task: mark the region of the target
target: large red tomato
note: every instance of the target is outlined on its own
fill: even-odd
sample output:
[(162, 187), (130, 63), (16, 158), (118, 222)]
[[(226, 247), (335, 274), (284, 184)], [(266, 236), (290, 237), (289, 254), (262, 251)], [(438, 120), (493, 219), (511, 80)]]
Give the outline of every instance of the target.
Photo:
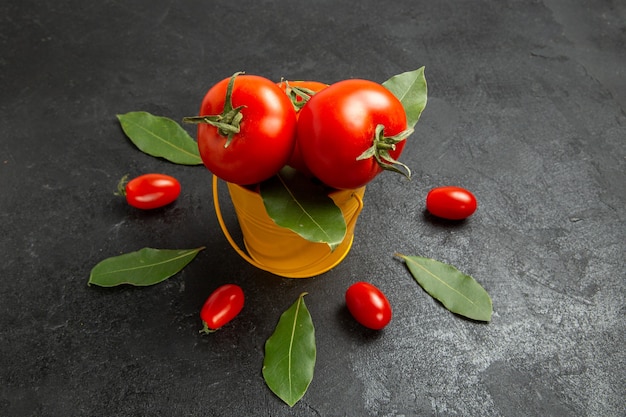
[(399, 166), (408, 171), (406, 167), (397, 161), (404, 147), (405, 139), (408, 135), (406, 115), (402, 103), (388, 90), (380, 84), (366, 80), (352, 79), (338, 82), (315, 94), (300, 111), (297, 130), (298, 144), (306, 165), (316, 177), (328, 186), (340, 189), (352, 189), (360, 187), (368, 183), (384, 169), (389, 169), (402, 172)]
[(222, 80), (209, 90), (203, 100), (200, 111), (200, 116), (217, 116), (210, 118), (214, 122), (203, 122), (193, 117), (198, 124), (198, 146), (203, 162), (209, 170), (223, 180), (240, 185), (247, 185), (260, 182), (274, 175), (287, 163), (295, 144), (296, 114), (292, 103), (282, 90), (272, 81), (261, 76), (236, 74), (232, 77)]

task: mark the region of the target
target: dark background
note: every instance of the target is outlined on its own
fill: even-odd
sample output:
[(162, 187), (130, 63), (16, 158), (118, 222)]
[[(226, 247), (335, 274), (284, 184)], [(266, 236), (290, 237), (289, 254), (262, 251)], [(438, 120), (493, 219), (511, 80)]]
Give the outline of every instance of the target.
[[(16, 416), (622, 416), (625, 409), (625, 324), (626, 82), (626, 6), (618, 1), (316, 1), (10, 1), (0, 4), (0, 416)], [(270, 78), (307, 79), (330, 83), (350, 77), (379, 81), (425, 65), (430, 100), (401, 159), (415, 171), (413, 181), (388, 173), (369, 184), (352, 251), (344, 262), (323, 276), (303, 280), (283, 279), (251, 267), (232, 250), (219, 230), (211, 198), (210, 173), (202, 167), (177, 166), (141, 153), (122, 133), (115, 114), (143, 110), (178, 120), (196, 113), (203, 95), (212, 84), (240, 70)], [(303, 399), (291, 409), (266, 388), (261, 373), (264, 345), (280, 315), (303, 290), (316, 327), (318, 358), (313, 382)], [(469, 321), (448, 312), (417, 285), (394, 252), (431, 257), (452, 264), (476, 278), (493, 298), (494, 314), (490, 325)], [(144, 247), (189, 248), (205, 245), (206, 249), (180, 274), (154, 287), (104, 289), (87, 286), (90, 269), (102, 259)], [(176, 204), (154, 212), (135, 211), (113, 195), (119, 177), (156, 171), (176, 176), (184, 188)], [(386, 293), (395, 311), (391, 324), (380, 333), (365, 330), (348, 315), (342, 298), (349, 284), (359, 280), (371, 281)], [(200, 336), (199, 308), (210, 292), (227, 281), (243, 286), (248, 304), (236, 320), (212, 336)], [(439, 185), (461, 185), (478, 197), (479, 211), (464, 223), (438, 222), (423, 212), (427, 190)], [(225, 209), (230, 228), (238, 229), (231, 210)]]

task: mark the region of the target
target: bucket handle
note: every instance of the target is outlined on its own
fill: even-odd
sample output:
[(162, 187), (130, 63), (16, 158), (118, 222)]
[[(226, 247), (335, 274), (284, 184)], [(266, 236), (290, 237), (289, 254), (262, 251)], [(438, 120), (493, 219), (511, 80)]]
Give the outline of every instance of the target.
[(212, 184), (213, 182), (213, 199), (215, 210), (219, 225), (222, 231), (228, 242), (235, 251), (245, 260), (249, 263), (258, 268), (267, 271), (272, 272), (269, 269), (257, 262), (249, 256), (246, 252), (241, 249), (232, 237), (228, 230), (223, 218), (219, 202), (218, 191), (218, 177), (215, 175), (213, 175)]
[[(213, 188), (213, 198), (214, 206), (219, 225), (228, 242), (235, 251), (245, 260), (252, 265), (267, 272), (272, 272), (272, 270), (259, 263), (252, 258), (243, 250), (239, 246), (232, 237), (228, 230), (222, 215), (219, 202), (218, 189), (218, 177), (214, 174), (212, 180)], [(363, 202), (360, 196), (356, 192), (352, 195), (356, 200), (358, 205), (357, 212), (358, 213), (363, 209)], [(350, 228), (357, 220), (358, 216), (353, 216), (346, 228)]]

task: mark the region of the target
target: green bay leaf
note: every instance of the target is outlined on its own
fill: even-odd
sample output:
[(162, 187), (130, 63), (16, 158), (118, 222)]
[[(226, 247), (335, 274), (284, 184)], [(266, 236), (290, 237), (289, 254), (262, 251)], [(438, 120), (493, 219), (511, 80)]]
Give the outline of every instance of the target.
[(416, 70), (407, 72), (393, 76), (382, 84), (398, 98), (404, 107), (407, 118), (407, 128), (414, 128), (420, 117), (427, 103), (427, 85), (424, 73), (424, 66)]
[(204, 247), (193, 249), (162, 249), (144, 248), (140, 250), (105, 259), (92, 268), (88, 285), (97, 285), (103, 287), (111, 287), (123, 284), (138, 286), (147, 286), (156, 284), (174, 275), (184, 268)]
[(175, 121), (165, 117), (155, 116), (147, 112), (138, 111), (117, 115), (123, 130), (128, 137), (141, 151), (152, 156), (160, 157), (177, 164), (188, 165), (198, 165), (202, 163), (197, 144), (189, 134)]
[(302, 293), (298, 298), (281, 316), (273, 334), (266, 340), (264, 361), (262, 371), (264, 379), (269, 388), (280, 398), (291, 407), (303, 397), (313, 378), (316, 356), (315, 332), (312, 320), (304, 301), (306, 293)]
[(346, 234), (347, 226), (341, 210), (328, 195), (328, 191), (323, 187), (314, 183), (304, 175), (289, 167), (285, 167), (275, 176), (261, 183), (260, 192), (265, 208), (270, 218), (278, 225), (293, 231), (305, 239), (312, 242), (326, 243), (333, 250), (342, 242)]
[(486, 290), (472, 277), (461, 272), (451, 265), (432, 259), (416, 256), (408, 256), (400, 254), (395, 254), (404, 260), (409, 270), (417, 282), (429, 295), (438, 300), (451, 312), (479, 321), (490, 321), (492, 313), (492, 301)]

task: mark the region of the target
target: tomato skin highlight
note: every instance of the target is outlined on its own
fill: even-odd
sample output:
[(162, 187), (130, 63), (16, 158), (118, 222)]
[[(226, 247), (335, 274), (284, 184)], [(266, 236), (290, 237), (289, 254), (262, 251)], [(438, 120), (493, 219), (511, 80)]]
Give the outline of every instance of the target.
[(375, 286), (366, 282), (358, 282), (351, 285), (346, 292), (345, 297), (347, 307), (354, 319), (362, 325), (373, 330), (381, 330), (389, 323), (392, 317), (392, 310), (389, 302), (385, 295)]
[[(306, 165), (316, 177), (328, 186), (339, 189), (354, 189), (365, 185), (384, 170), (373, 157), (361, 160), (356, 160), (373, 145), (377, 125), (381, 124), (385, 127), (384, 135), (388, 137), (396, 135), (407, 129), (406, 115), (401, 102), (388, 90), (383, 85), (367, 80), (351, 79), (338, 82), (315, 94), (301, 110), (299, 115), (297, 131), (298, 142)], [(399, 157), (405, 145), (405, 141), (401, 141), (389, 153), (395, 160)]]
[(136, 208), (147, 210), (163, 207), (175, 201), (178, 197), (181, 191), (181, 187), (179, 181), (175, 178), (168, 175), (155, 173), (151, 173), (142, 175), (131, 180), (124, 186), (124, 193), (128, 204)]
[(427, 195), (426, 200), (426, 207), (429, 212), (435, 216), (450, 220), (462, 220), (472, 215), (477, 210), (477, 201), (474, 195), (469, 191), (461, 187), (451, 186), (443, 186), (431, 189)]
[[(216, 127), (206, 123), (199, 123), (197, 134), (199, 152), (205, 165), (213, 174), (226, 181), (240, 185), (248, 185), (260, 182), (276, 174), (287, 162), (295, 145), (296, 117), (292, 103), (276, 83), (266, 78), (254, 75), (238, 75), (235, 79), (231, 99), (233, 107), (246, 106), (240, 111), (243, 118), (240, 124), (240, 131), (233, 136), (232, 140), (226, 147), (227, 137), (220, 134)], [(224, 109), (230, 77), (219, 82), (209, 89), (202, 102), (199, 116), (220, 115)]]
[(210, 333), (219, 329), (232, 320), (238, 315), (243, 308), (244, 304), (244, 294), (242, 289), (238, 285), (232, 284), (226, 284), (217, 288), (206, 300), (200, 312), (200, 317), (203, 322), (204, 328), (200, 332)]

